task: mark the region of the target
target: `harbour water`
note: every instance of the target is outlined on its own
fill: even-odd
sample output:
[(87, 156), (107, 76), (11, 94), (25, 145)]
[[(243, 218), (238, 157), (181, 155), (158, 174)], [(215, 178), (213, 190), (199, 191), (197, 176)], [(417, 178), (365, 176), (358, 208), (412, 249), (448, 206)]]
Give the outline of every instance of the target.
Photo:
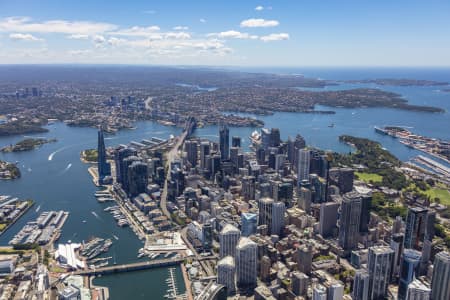
[[(58, 139), (55, 143), (46, 144), (39, 148), (29, 152), (9, 153), (0, 153), (0, 159), (18, 163), (22, 173), (22, 178), (12, 181), (0, 181), (0, 194), (26, 199), (31, 198), (36, 201), (35, 207), (40, 207), (40, 211), (51, 210), (69, 210), (70, 215), (63, 229), (60, 241), (65, 242), (69, 240), (80, 242), (94, 236), (113, 239), (114, 243), (108, 255), (113, 256), (118, 264), (137, 261), (137, 251), (142, 245), (129, 228), (119, 228), (110, 214), (102, 210), (110, 204), (101, 204), (96, 201), (94, 195), (96, 189), (87, 170), (88, 166), (80, 161), (79, 157), (81, 150), (97, 147), (96, 129), (69, 127), (62, 123), (55, 123), (48, 126), (49, 132), (35, 136)], [(345, 109), (341, 108), (325, 108), (337, 111), (334, 115), (320, 114), (278, 113), (268, 116), (258, 116), (269, 127), (278, 127), (284, 139), (289, 136), (294, 137), (298, 133), (304, 136), (309, 145), (341, 152), (347, 152), (351, 149), (338, 141), (338, 135), (347, 134), (368, 138), (378, 141), (400, 159), (405, 160), (422, 153), (407, 147), (390, 137), (377, 134), (372, 127), (376, 125), (398, 125), (411, 127), (411, 131), (427, 136), (450, 140), (450, 93), (441, 92), (439, 87), (398, 87), (370, 85), (369, 86), (399, 93), (412, 103), (416, 104), (437, 106), (446, 109), (445, 113), (437, 114), (378, 108)], [(166, 289), (167, 268), (126, 274), (109, 275), (94, 280), (95, 284), (108, 286), (111, 290), (111, 299), (145, 299), (152, 295), (152, 299), (162, 299)], [(328, 79), (405, 78), (450, 81), (450, 69), (446, 72), (436, 71), (436, 79), (429, 70), (422, 74), (418, 71), (408, 76), (407, 71), (396, 73), (391, 75), (369, 70), (364, 71), (345, 72), (345, 76), (323, 70), (313, 70), (309, 73), (298, 70), (297, 73)], [(107, 137), (105, 143), (110, 146), (151, 137), (168, 138), (171, 134), (176, 135), (182, 130), (174, 127), (166, 127), (153, 122), (137, 122), (135, 130), (124, 130)], [(22, 218), (0, 237), (0, 245), (6, 245), (11, 238), (28, 220), (36, 218), (38, 212), (31, 208)], [(196, 135), (214, 140), (218, 139), (218, 126), (210, 126), (196, 130)], [(237, 135), (243, 138), (244, 146), (249, 145), (248, 137), (256, 128), (230, 128), (230, 135)], [(22, 140), (23, 136), (0, 137), (0, 147)], [(363, 87), (368, 85), (343, 85), (330, 87), (326, 89), (339, 89)], [(182, 277), (178, 268), (177, 281), (182, 282)]]

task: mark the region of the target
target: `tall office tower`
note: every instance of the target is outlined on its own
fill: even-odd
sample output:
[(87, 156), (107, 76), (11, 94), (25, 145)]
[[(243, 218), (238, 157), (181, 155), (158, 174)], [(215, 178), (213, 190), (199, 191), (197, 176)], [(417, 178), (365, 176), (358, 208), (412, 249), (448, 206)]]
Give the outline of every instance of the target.
[(226, 287), (228, 296), (229, 295), (233, 295), (236, 291), (235, 286), (235, 277), (236, 269), (234, 259), (232, 256), (227, 256), (219, 260), (219, 261), (217, 265), (217, 283), (224, 285)]
[(283, 178), (282, 183), (278, 184), (278, 201), (281, 201), (285, 203), (287, 207), (291, 207), (293, 202), (294, 188), (294, 184), (293, 180), (288, 179), (284, 179)]
[(357, 300), (369, 300), (369, 274), (366, 269), (356, 270), (353, 286), (352, 297), (352, 299)]
[(244, 176), (242, 179), (241, 183), (242, 185), (241, 194), (245, 201), (252, 200), (256, 199), (255, 198), (256, 185), (256, 181), (254, 176)]
[(256, 159), (258, 164), (265, 164), (266, 155), (266, 151), (261, 145), (256, 151)]
[(137, 162), (141, 159), (136, 156), (127, 156), (123, 161), (121, 165), (122, 181), (122, 187), (124, 191), (128, 193), (129, 191), (129, 181), (130, 183), (129, 176), (129, 167), (133, 162)]
[(148, 167), (145, 163), (138, 161), (134, 161), (128, 168), (128, 193), (130, 197), (134, 197), (142, 193), (145, 193), (148, 183)]
[(316, 150), (311, 150), (310, 157), (310, 173), (313, 173), (319, 175), (317, 176), (326, 177), (323, 170), (326, 170), (326, 165), (325, 167), (326, 160), (324, 160), (321, 154)]
[(235, 257), (236, 255), (236, 246), (239, 240), (240, 236), (240, 231), (234, 226), (230, 224), (226, 224), (222, 230), (219, 234), (220, 253), (220, 257), (222, 258), (226, 256), (230, 256)]
[(450, 299), (450, 253), (443, 251), (435, 255), (432, 282), (431, 291), (432, 289), (431, 299), (435, 300), (439, 300)]
[(360, 233), (368, 233), (369, 229), (368, 227), (370, 219), (370, 211), (372, 199), (372, 197), (371, 193), (367, 194), (361, 195), (361, 202), (362, 200), (361, 206), (360, 227), (359, 229)]
[(327, 202), (321, 204), (320, 208), (319, 231), (320, 235), (324, 238), (327, 238), (333, 236), (333, 233), (336, 227), (338, 215), (339, 203), (333, 202)]
[(419, 270), (419, 275), (422, 276), (427, 274), (428, 266), (430, 261), (432, 250), (432, 241), (425, 239), (423, 245), (421, 254), (421, 258)]
[(300, 135), (298, 133), (294, 141), (289, 137), (287, 144), (287, 152), (289, 162), (293, 165), (292, 166), (296, 169), (298, 165), (298, 150), (306, 147), (306, 144), (304, 138)]
[(197, 149), (198, 145), (196, 141), (186, 141), (185, 144), (185, 150), (187, 154), (187, 160), (192, 167), (196, 167), (197, 165), (198, 156), (197, 152), (198, 153)]
[(273, 147), (278, 147), (280, 145), (281, 141), (280, 134), (280, 130), (277, 128), (271, 128), (270, 137), (270, 146)]
[(267, 150), (269, 146), (270, 148), (271, 135), (270, 130), (266, 128), (262, 128), (261, 131), (261, 145), (264, 150)]
[(327, 300), (327, 290), (325, 286), (318, 284), (313, 288), (313, 300)]
[(259, 225), (267, 225), (269, 229), (271, 229), (272, 223), (272, 212), (274, 201), (272, 198), (261, 198), (258, 202), (259, 213), (258, 224)]
[(401, 258), (403, 251), (404, 238), (404, 234), (402, 233), (397, 233), (392, 235), (390, 243), (390, 247), (394, 252), (393, 264), (392, 269), (392, 279), (396, 278), (400, 274)]
[(276, 152), (274, 151), (270, 151), (269, 154), (268, 160), (268, 164), (269, 168), (274, 169), (275, 171), (276, 156)]
[(403, 255), (400, 270), (399, 286), (398, 293), (398, 300), (402, 300), (406, 299), (406, 295), (408, 286), (413, 280), (418, 272), (421, 256), (421, 252), (411, 249), (405, 249)]
[(306, 274), (296, 271), (295, 270), (292, 274), (292, 292), (297, 296), (306, 296), (309, 283), (309, 278)]
[(415, 279), (408, 286), (406, 297), (405, 299), (408, 300), (429, 300), (431, 296), (431, 289), (419, 280)]
[(229, 128), (225, 125), (226, 126), (221, 126), (219, 133), (219, 141), (220, 157), (222, 161), (230, 159), (229, 158), (229, 142), (230, 144), (229, 137)]
[(242, 225), (241, 230), (241, 235), (247, 237), (251, 235), (256, 234), (257, 225), (258, 219), (258, 215), (253, 213), (242, 213), (241, 216), (241, 221)]
[(236, 147), (231, 147), (230, 150), (230, 160), (233, 165), (234, 169), (237, 170), (238, 170), (239, 166), (239, 160), (240, 148)]
[[(213, 228), (212, 224), (209, 220), (203, 224), (202, 229), (202, 245), (204, 250), (209, 250), (212, 248), (213, 238)], [(206, 211), (201, 211), (204, 212)]]
[(427, 209), (419, 207), (409, 207), (406, 222), (405, 235), (405, 239), (404, 244), (405, 248), (410, 248), (419, 249), (420, 244), (424, 239), (426, 228), (426, 223)]
[(257, 244), (248, 238), (243, 236), (239, 241), (239, 242), (236, 248), (237, 277), (237, 283), (240, 288), (252, 288), (256, 287), (257, 281)]
[(210, 156), (210, 143), (207, 141), (202, 141), (200, 145), (200, 168), (203, 169), (207, 168), (206, 163), (206, 158), (209, 154)]
[(282, 169), (286, 160), (286, 155), (284, 154), (276, 154), (275, 157), (275, 167), (274, 169), (278, 171)]
[(341, 193), (346, 193), (352, 191), (353, 187), (354, 175), (354, 170), (350, 168), (340, 168), (339, 171), (338, 184), (339, 190), (340, 188)]
[(299, 191), (299, 195), (298, 206), (300, 208), (306, 212), (309, 213), (311, 205), (311, 202), (312, 194), (310, 189), (305, 187), (300, 187)]
[(328, 300), (342, 300), (344, 295), (344, 285), (340, 282), (335, 282), (331, 284), (330, 284), (328, 288)]
[(284, 227), (284, 216), (286, 209), (284, 202), (277, 201), (279, 202), (273, 202), (272, 213), (272, 218), (271, 231), (270, 229), (271, 234), (281, 235), (282, 231)]
[(396, 216), (396, 217), (393, 223), (392, 228), (392, 234), (400, 233), (402, 230), (403, 225), (403, 221), (401, 216)]
[(298, 152), (298, 160), (297, 179), (299, 183), (303, 180), (307, 180), (309, 179), (310, 159), (310, 151), (306, 149), (300, 149)]
[(136, 156), (137, 154), (136, 150), (132, 148), (126, 147), (124, 148), (119, 148), (115, 153), (115, 164), (116, 178), (116, 182), (120, 183), (124, 183), (122, 179), (124, 175), (123, 175), (126, 170), (123, 170), (123, 162), (125, 158), (132, 156)]
[(357, 193), (348, 193), (344, 194), (341, 206), (341, 213), (339, 221), (339, 246), (341, 246), (347, 254), (352, 250), (356, 249), (358, 243), (360, 222), (361, 208), (361, 196)]
[(312, 266), (313, 249), (311, 245), (301, 245), (297, 250), (297, 260), (298, 270), (303, 273), (309, 275), (311, 274)]
[(392, 262), (394, 255), (394, 251), (386, 246), (369, 247), (368, 260), (369, 286), (369, 299), (374, 300), (382, 299), (386, 298), (388, 285), (391, 277), (391, 268)]
[(313, 192), (312, 202), (315, 203), (319, 203), (326, 202), (325, 198), (326, 186), (326, 182), (324, 179), (320, 177), (316, 174), (310, 174), (309, 176), (309, 180), (311, 183), (312, 188)]
[(424, 240), (427, 240), (431, 242), (433, 240), (435, 233), (435, 227), (434, 227), (436, 223), (436, 211), (432, 210), (428, 210), (426, 218), (426, 224)]
[(238, 136), (233, 136), (232, 139), (232, 147), (235, 147), (240, 148), (241, 146), (241, 138)]
[(99, 184), (103, 184), (104, 183), (105, 177), (111, 176), (111, 167), (109, 163), (107, 162), (106, 157), (106, 148), (105, 148), (103, 132), (102, 128), (100, 128), (98, 132), (98, 176)]

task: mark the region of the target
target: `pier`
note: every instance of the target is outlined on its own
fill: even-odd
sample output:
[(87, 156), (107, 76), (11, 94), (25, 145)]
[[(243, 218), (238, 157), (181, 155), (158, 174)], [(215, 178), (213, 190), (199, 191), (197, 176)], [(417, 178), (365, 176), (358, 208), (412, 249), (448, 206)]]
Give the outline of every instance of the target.
[(175, 266), (180, 264), (185, 260), (182, 258), (172, 258), (170, 259), (163, 259), (136, 263), (117, 265), (87, 270), (81, 270), (72, 273), (75, 275), (100, 275), (124, 272), (128, 272), (156, 268), (171, 266)]

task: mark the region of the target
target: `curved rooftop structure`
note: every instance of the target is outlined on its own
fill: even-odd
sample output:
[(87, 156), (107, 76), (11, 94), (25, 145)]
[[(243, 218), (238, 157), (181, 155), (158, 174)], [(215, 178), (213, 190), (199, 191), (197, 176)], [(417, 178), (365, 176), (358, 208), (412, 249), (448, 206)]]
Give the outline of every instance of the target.
[(228, 224), (222, 229), (221, 234), (226, 234), (235, 233), (240, 234), (240, 231), (234, 226), (230, 224)]

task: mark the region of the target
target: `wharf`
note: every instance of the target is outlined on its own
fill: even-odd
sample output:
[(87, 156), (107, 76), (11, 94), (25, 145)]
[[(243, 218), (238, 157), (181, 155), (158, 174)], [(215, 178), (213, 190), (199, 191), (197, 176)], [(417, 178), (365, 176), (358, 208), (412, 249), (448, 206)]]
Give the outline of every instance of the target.
[(92, 177), (93, 183), (98, 187), (100, 187), (100, 185), (98, 181), (98, 169), (96, 165), (94, 166), (92, 166), (88, 168), (88, 171)]
[(28, 206), (17, 215), (17, 217), (12, 220), (1, 232), (0, 230), (0, 235), (1, 235), (5, 232), (21, 218), (34, 204), (34, 201), (32, 201)]

